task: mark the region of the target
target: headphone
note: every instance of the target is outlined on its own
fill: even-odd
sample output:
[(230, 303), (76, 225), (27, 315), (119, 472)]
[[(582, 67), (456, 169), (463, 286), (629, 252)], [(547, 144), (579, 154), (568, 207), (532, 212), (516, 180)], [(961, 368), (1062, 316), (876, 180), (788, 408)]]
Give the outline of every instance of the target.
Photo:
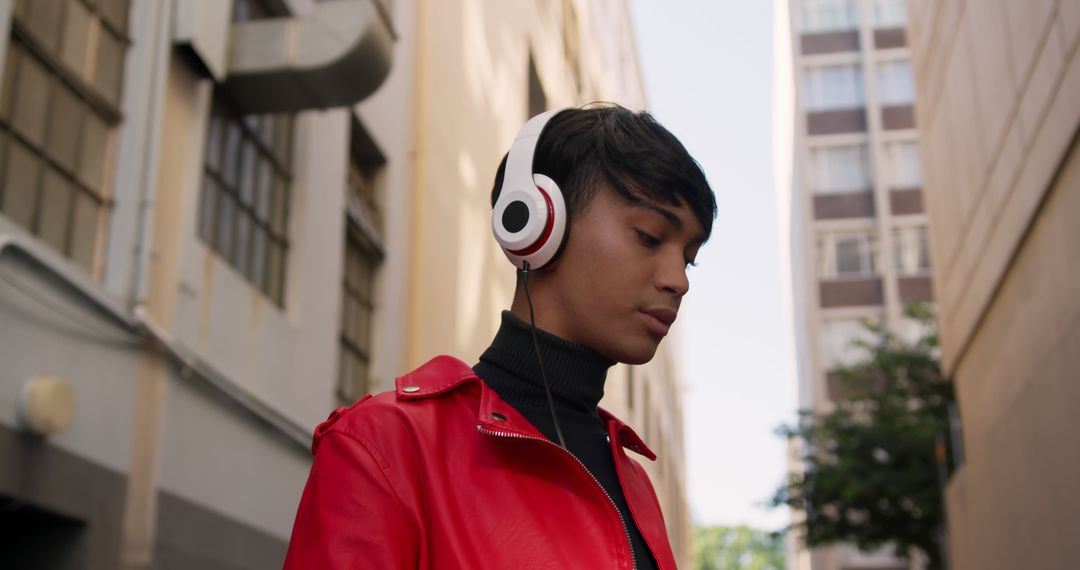
[(565, 108), (546, 111), (531, 118), (519, 131), (508, 153), (503, 179), (493, 211), (492, 228), (496, 240), (507, 257), (518, 269), (536, 270), (550, 263), (558, 252), (566, 235), (567, 215), (564, 198), (561, 190), (551, 178), (533, 172), (533, 163), (536, 146), (549, 120)]
[(492, 228), (496, 240), (509, 260), (518, 268), (518, 280), (524, 291), (528, 306), (533, 343), (559, 445), (568, 449), (560, 424), (541, 357), (536, 331), (534, 309), (528, 286), (528, 273), (549, 264), (558, 252), (566, 235), (567, 215), (562, 191), (551, 178), (533, 172), (533, 161), (536, 147), (546, 125), (552, 117), (565, 109), (554, 109), (537, 115), (528, 120), (517, 135), (508, 154), (503, 179), (493, 211)]

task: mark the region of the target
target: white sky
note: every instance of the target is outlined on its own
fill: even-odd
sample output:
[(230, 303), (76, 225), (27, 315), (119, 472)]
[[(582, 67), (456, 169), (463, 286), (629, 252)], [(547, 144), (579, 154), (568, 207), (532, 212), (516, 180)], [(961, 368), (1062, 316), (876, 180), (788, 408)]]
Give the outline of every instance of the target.
[(772, 2), (768, 0), (630, 0), (650, 111), (685, 144), (703, 167), (715, 191), (719, 210), (711, 238), (698, 255), (699, 266), (690, 270), (691, 289), (680, 310), (682, 367), (688, 387), (685, 398), (688, 497), (695, 522), (701, 524), (742, 524), (772, 530), (787, 524), (787, 510), (761, 507), (785, 477), (785, 442), (773, 432), (778, 425), (794, 420), (795, 394), (791, 333), (784, 312), (785, 286), (782, 281), (777, 210), (772, 161)]

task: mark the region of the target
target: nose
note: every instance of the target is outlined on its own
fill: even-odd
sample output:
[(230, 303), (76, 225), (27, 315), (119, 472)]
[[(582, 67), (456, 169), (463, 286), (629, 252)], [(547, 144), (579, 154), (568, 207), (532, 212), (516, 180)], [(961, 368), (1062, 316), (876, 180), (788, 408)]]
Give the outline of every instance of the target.
[(677, 300), (688, 292), (689, 288), (689, 282), (686, 271), (686, 265), (681, 251), (676, 255), (664, 256), (661, 266), (657, 271), (656, 279), (658, 289), (674, 295)]

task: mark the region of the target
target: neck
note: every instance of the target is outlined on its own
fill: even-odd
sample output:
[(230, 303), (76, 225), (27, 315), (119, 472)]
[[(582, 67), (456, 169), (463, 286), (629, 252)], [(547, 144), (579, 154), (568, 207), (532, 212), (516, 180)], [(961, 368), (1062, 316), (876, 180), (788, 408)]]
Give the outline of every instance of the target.
[[(475, 368), (480, 376), (508, 402), (516, 406), (546, 408), (547, 404), (542, 375), (533, 344), (532, 328), (529, 324), (526, 305), (526, 319), (521, 319), (512, 311), (504, 311), (500, 328), (490, 346), (480, 357), (480, 361)], [(544, 371), (553, 396), (559, 406), (566, 406), (595, 415), (597, 406), (603, 395), (607, 371), (615, 362), (584, 346), (538, 328), (536, 334)]]

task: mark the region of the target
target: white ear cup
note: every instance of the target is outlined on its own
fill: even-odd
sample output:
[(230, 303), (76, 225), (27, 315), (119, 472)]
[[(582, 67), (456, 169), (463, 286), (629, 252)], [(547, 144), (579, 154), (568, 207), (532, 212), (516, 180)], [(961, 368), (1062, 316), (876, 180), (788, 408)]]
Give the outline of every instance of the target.
[(509, 151), (504, 172), (503, 181), (492, 215), (492, 228), (494, 236), (508, 258), (516, 267), (523, 268), (526, 261), (531, 269), (539, 269), (549, 262), (558, 251), (565, 234), (567, 216), (562, 192), (553, 180), (541, 174), (533, 174), (532, 169), (535, 149), (546, 122), (563, 109), (555, 109), (533, 117), (522, 128)]
[(539, 196), (544, 202), (541, 216), (530, 217), (530, 223), (518, 233), (537, 233), (537, 238), (526, 243), (525, 247), (513, 248), (503, 247), (504, 254), (517, 268), (523, 268), (525, 261), (529, 262), (530, 270), (542, 268), (551, 261), (558, 251), (565, 235), (567, 217), (564, 199), (561, 191), (552, 179), (542, 174), (534, 174), (535, 187), (541, 190), (532, 192), (533, 196)]

